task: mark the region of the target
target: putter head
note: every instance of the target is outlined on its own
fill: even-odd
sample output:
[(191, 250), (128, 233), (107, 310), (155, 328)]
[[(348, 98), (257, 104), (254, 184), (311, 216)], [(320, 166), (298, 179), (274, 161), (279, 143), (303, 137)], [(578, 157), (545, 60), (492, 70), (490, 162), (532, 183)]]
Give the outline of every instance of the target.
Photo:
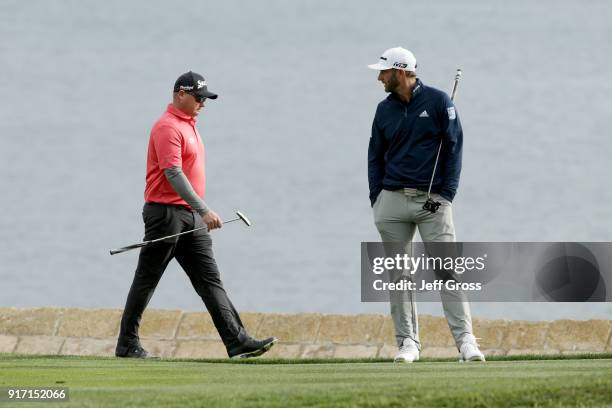
[(251, 226), (252, 225), (250, 221), (242, 212), (238, 211), (235, 212), (235, 213), (247, 226)]

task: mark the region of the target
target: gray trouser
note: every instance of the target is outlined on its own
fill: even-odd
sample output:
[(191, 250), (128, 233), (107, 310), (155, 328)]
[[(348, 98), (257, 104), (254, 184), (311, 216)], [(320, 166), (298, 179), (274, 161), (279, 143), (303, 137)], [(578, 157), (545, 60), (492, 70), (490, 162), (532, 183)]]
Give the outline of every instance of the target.
[[(412, 241), (417, 227), (423, 242), (455, 242), (455, 233), (452, 217), (452, 204), (447, 200), (436, 194), (431, 194), (434, 201), (440, 201), (441, 205), (436, 213), (432, 213), (421, 208), (426, 200), (426, 193), (412, 189), (394, 191), (384, 190), (378, 196), (373, 208), (375, 223), (383, 242), (397, 242), (408, 243)], [(391, 315), (394, 322), (397, 342), (400, 347), (405, 338), (409, 338), (415, 341), (420, 350), (420, 345), (416, 305), (413, 291), (390, 291), (390, 301)], [(458, 291), (442, 290), (440, 294), (445, 315), (450, 329), (458, 349), (465, 334), (472, 334), (472, 323), (469, 305), (464, 294)], [(393, 281), (407, 277), (397, 273), (389, 277)], [(410, 250), (409, 244), (406, 250)]]

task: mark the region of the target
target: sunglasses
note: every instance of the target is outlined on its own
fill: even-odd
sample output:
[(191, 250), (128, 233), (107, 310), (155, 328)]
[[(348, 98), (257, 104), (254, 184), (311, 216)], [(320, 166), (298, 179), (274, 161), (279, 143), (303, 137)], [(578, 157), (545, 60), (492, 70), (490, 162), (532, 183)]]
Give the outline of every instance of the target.
[(207, 97), (199, 95), (193, 93), (187, 92), (189, 94), (194, 98), (197, 103), (203, 103), (207, 98)]

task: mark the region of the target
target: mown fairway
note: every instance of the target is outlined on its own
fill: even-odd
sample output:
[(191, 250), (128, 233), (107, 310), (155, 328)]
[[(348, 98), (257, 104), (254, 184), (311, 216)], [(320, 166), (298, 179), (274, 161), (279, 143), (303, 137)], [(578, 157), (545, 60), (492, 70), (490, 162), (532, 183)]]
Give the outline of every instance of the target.
[[(433, 361), (415, 363), (411, 365), (395, 365), (390, 362), (289, 362), (254, 360), (243, 363), (173, 360), (147, 361), (121, 360), (112, 358), (62, 357), (22, 357), (0, 354), (0, 387), (69, 387), (70, 401), (60, 406), (75, 407), (146, 407), (276, 406), (280, 407), (303, 406), (423, 406), (455, 407), (576, 406), (612, 406), (612, 359), (586, 359), (491, 361), (483, 364)], [(0, 402), (0, 407), (55, 406), (59, 404), (36, 404)]]

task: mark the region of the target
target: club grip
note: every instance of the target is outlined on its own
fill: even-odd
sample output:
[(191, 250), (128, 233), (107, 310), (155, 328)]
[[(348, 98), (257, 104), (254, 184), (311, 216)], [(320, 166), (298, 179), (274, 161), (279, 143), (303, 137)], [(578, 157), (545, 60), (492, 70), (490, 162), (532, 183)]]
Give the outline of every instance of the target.
[(147, 242), (144, 242), (116, 249), (113, 249), (109, 251), (110, 255), (113, 255), (125, 252), (134, 249), (139, 248), (145, 246), (149, 244), (148, 240)]

